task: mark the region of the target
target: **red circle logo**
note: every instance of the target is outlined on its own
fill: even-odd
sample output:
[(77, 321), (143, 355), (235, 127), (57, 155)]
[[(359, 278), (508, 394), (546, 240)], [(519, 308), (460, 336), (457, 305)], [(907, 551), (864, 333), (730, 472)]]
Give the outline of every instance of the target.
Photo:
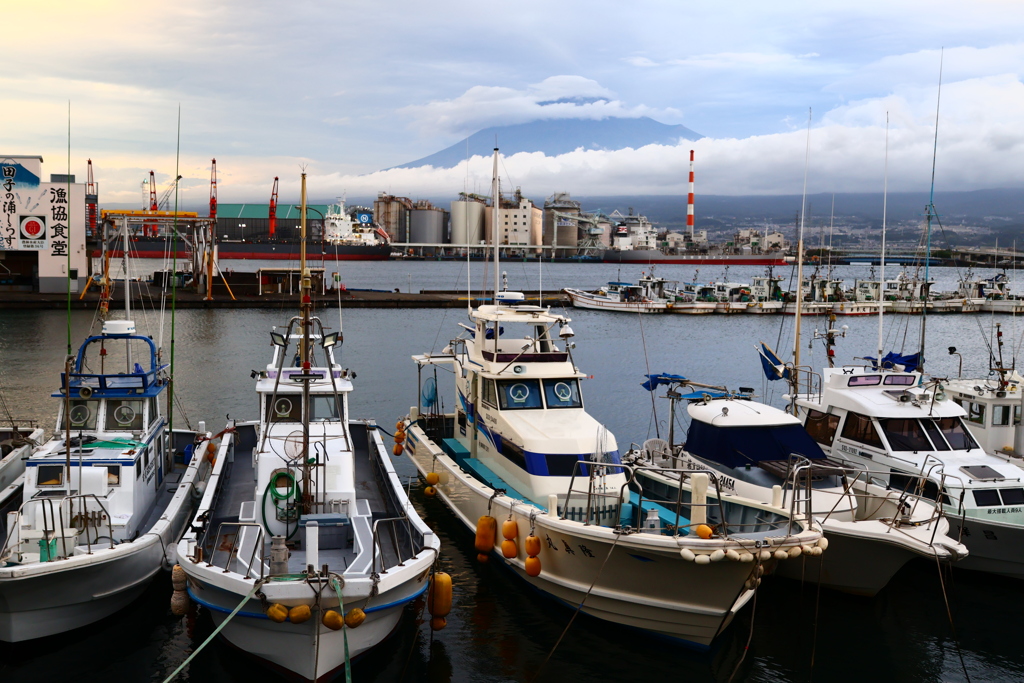
[(25, 222), (23, 226), (23, 230), (26, 235), (33, 238), (37, 237), (42, 234), (43, 227), (40, 221), (35, 219), (30, 219)]

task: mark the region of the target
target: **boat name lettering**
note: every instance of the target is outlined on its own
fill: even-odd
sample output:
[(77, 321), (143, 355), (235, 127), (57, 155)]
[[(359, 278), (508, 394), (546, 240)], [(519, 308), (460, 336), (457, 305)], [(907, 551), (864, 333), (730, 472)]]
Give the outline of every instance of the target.
[(588, 557), (593, 558), (594, 556), (592, 552), (584, 545), (580, 544), (578, 546), (582, 554)]
[(548, 547), (548, 548), (557, 552), (558, 550), (554, 543), (548, 534), (545, 535)]
[(492, 423), (496, 425), (497, 423), (497, 418), (492, 415), (488, 413), (484, 413), (484, 421)]
[(1012, 508), (992, 508), (987, 510), (988, 515), (997, 514), (1019, 513), (1024, 511), (1024, 508), (1016, 507)]
[(152, 479), (155, 472), (156, 464), (156, 460), (152, 459), (146, 468), (144, 472), (144, 481), (148, 483)]
[(565, 539), (561, 539), (563, 543), (565, 552), (572, 555), (575, 555), (575, 551), (573, 550)]
[(735, 493), (735, 480), (729, 477), (723, 476), (719, 478), (719, 483), (721, 488), (731, 490)]

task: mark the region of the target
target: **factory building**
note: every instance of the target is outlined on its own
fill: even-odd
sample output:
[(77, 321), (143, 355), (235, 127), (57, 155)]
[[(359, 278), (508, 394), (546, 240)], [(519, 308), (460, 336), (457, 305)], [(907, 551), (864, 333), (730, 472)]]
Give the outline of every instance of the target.
[(376, 221), (387, 233), (392, 242), (409, 242), (411, 218), (414, 205), (410, 199), (405, 197), (398, 197), (381, 192), (374, 202), (373, 211)]
[(77, 292), (84, 286), (88, 275), (88, 259), (86, 249), (86, 184), (76, 183), (73, 175), (51, 174), (49, 183), (42, 180), (42, 156), (4, 156), (0, 155), (0, 271), (0, 291), (36, 291), (46, 293), (66, 293), (70, 282), (71, 291)]
[[(544, 206), (543, 227), (543, 245), (556, 247), (556, 256), (566, 256), (575, 254), (580, 238), (579, 231), (580, 227), (577, 218), (582, 212), (580, 203), (572, 199), (568, 192), (559, 192), (546, 199)], [(557, 248), (566, 247), (565, 251)]]
[[(531, 200), (523, 197), (520, 189), (517, 188), (513, 198), (509, 200), (502, 197), (500, 201), (498, 213), (498, 243), (502, 245), (517, 246), (539, 245), (543, 220), (543, 212), (533, 204)], [(492, 238), (493, 226), (493, 210), (488, 210), (485, 219), (485, 239), (490, 243)]]

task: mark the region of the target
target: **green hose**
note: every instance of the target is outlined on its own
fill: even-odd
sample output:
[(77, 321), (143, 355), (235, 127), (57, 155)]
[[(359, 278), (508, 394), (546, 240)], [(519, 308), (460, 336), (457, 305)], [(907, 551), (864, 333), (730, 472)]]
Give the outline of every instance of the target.
[[(294, 476), (290, 471), (285, 471), (274, 474), (272, 478), (274, 480), (281, 476), (285, 476), (289, 479), (291, 483), (286, 492), (282, 494), (277, 491), (274, 481), (269, 482), (263, 493), (262, 500), (261, 513), (264, 527), (269, 534), (273, 535), (273, 532), (269, 526), (266, 515), (266, 505), (268, 492), (273, 500), (274, 508), (278, 509), (278, 501), (288, 500), (294, 497), (297, 501), (301, 496), (301, 489)], [(286, 540), (291, 539), (295, 534), (300, 526), (296, 523), (295, 527), (286, 536)], [(288, 530), (287, 517), (285, 521), (286, 531)]]

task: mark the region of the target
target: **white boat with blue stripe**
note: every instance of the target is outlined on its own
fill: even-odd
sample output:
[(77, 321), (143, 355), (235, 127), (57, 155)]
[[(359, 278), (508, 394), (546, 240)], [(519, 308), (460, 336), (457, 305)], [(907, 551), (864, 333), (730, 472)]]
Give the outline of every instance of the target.
[(205, 435), (189, 430), (169, 430), (161, 403), (168, 387), (167, 366), (159, 363), (157, 346), (150, 337), (136, 334), (133, 321), (111, 320), (104, 323), (102, 334), (87, 338), (75, 356), (68, 359), (60, 390), (52, 395), (62, 403), (56, 434), (27, 458), (21, 506), (8, 513), (3, 547), (0, 551), (0, 641), (17, 642), (61, 633), (101, 620), (136, 598), (161, 568), (169, 568), (174, 559), (173, 543), (178, 539), (210, 469), (207, 459), (192, 454)]

